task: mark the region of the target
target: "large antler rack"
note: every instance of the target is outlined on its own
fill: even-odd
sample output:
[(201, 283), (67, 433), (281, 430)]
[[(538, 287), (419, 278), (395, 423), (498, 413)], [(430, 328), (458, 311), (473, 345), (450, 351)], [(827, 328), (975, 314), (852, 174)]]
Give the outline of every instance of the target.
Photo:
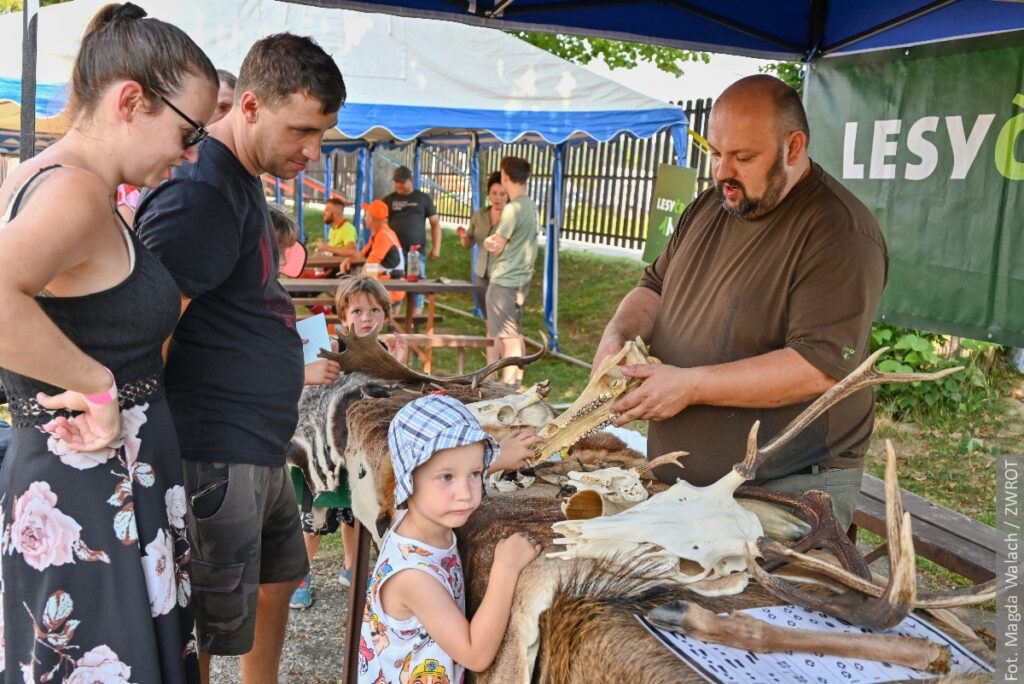
[(522, 368), (544, 356), (547, 346), (547, 338), (543, 336), (543, 345), (539, 351), (531, 355), (504, 358), (470, 374), (446, 377), (435, 376), (418, 372), (401, 363), (386, 350), (378, 339), (379, 327), (364, 336), (357, 336), (351, 328), (345, 327), (339, 336), (339, 352), (321, 349), (319, 357), (337, 361), (345, 373), (361, 372), (382, 380), (388, 380), (404, 383), (424, 382), (443, 386), (449, 384), (468, 385), (474, 389), (489, 376), (503, 368), (514, 365)]

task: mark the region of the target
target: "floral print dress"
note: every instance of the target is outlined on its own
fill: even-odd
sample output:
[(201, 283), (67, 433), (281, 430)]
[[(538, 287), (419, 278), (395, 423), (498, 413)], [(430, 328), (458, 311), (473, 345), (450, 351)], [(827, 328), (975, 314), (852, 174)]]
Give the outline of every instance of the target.
[(0, 682), (141, 683), (199, 682), (188, 566), (190, 556), (184, 517), (186, 505), (177, 439), (163, 392), (160, 346), (176, 325), (180, 299), (172, 277), (131, 233), (124, 231), (134, 256), (130, 276), (113, 288), (87, 296), (67, 298), (40, 296), (36, 300), (50, 318), (85, 352), (112, 370), (118, 383), (123, 435), (113, 446), (92, 453), (76, 452), (38, 427), (54, 416), (35, 401), (36, 392), (56, 393), (62, 390), (0, 368), (0, 378), (10, 398), (14, 435), (0, 473)]

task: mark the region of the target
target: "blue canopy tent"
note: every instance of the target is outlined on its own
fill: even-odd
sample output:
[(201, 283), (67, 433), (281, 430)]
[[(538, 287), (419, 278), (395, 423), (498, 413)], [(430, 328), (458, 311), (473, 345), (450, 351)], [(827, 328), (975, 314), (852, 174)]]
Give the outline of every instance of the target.
[(807, 61), (820, 56), (904, 46), (1024, 29), (1024, 5), (1018, 0), (783, 0), (723, 3), (716, 0), (455, 0), (287, 0), (306, 4), (442, 19), (493, 28), (575, 34), (792, 61)]
[[(671, 132), (680, 165), (686, 164), (687, 120), (682, 109), (640, 94), (499, 31), (448, 22), (318, 8), (265, 0), (226, 0), (215, 4), (194, 0), (166, 3), (159, 0), (137, 0), (150, 14), (184, 28), (220, 67), (236, 71), (250, 45), (260, 37), (284, 29), (314, 37), (338, 61), (350, 93), (336, 129), (325, 136), (324, 149), (357, 152), (356, 224), (360, 226), (361, 206), (372, 190), (372, 149), (414, 145), (414, 173), (419, 174), (419, 152), (426, 146), (459, 146), (471, 151), (471, 183), (474, 210), (479, 206), (480, 149), (512, 142), (526, 142), (553, 147), (552, 205), (542, 219), (547, 235), (544, 294), (546, 319), (553, 346), (557, 346), (557, 277), (564, 156), (568, 146), (610, 140), (624, 134), (644, 139), (666, 129)], [(106, 0), (78, 0), (41, 9), (40, 24), (37, 113), (40, 126), (53, 128), (50, 116), (60, 111), (77, 40), (88, 20)], [(0, 97), (11, 108), (21, 103), (21, 76), (17, 58), (22, 49), (21, 15), (0, 18)], [(5, 104), (0, 101), (0, 124)]]

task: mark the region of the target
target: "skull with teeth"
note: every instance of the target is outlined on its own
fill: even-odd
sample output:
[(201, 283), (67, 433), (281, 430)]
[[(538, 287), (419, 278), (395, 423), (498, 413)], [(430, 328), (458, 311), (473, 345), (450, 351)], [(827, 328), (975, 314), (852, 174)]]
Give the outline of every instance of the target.
[(597, 432), (611, 424), (614, 419), (610, 407), (618, 398), (641, 384), (641, 380), (624, 376), (619, 370), (620, 365), (654, 364), (659, 362), (656, 358), (649, 356), (642, 340), (638, 338), (634, 341), (628, 341), (618, 353), (603, 360), (582, 393), (571, 406), (554, 420), (542, 428), (538, 433), (547, 440), (536, 448), (540, 462), (568, 448), (580, 440)]

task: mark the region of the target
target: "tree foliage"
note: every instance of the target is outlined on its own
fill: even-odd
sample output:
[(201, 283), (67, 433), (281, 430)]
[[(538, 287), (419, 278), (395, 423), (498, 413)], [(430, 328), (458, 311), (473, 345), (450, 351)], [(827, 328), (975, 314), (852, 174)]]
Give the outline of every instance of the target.
[(643, 61), (653, 64), (660, 70), (679, 77), (684, 73), (683, 67), (686, 63), (697, 62), (707, 63), (711, 60), (709, 53), (662, 46), (589, 37), (533, 32), (511, 32), (512, 34), (533, 45), (574, 63), (585, 65), (597, 58), (601, 58), (610, 69), (622, 68), (629, 69), (634, 68)]
[(785, 82), (802, 95), (802, 89), (804, 81), (805, 67), (803, 63), (795, 62), (776, 62), (759, 67), (759, 72), (773, 74)]
[[(0, 14), (3, 14), (13, 12), (22, 12), (24, 5), (22, 0), (0, 0)], [(63, 3), (70, 0), (40, 0), (40, 6), (46, 6)]]

